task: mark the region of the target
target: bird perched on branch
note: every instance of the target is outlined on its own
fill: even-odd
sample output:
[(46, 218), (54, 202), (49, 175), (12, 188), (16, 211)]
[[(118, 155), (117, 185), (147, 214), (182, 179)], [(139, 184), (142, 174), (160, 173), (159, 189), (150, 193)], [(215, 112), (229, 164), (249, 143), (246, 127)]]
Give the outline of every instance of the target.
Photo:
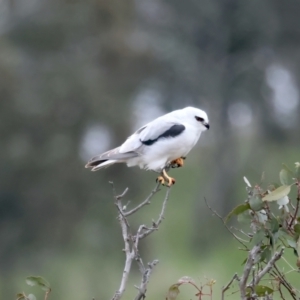
[(183, 166), (183, 160), (197, 142), (202, 132), (206, 130), (210, 127), (207, 115), (204, 111), (193, 107), (188, 107), (178, 110), (176, 110), (157, 118), (139, 129), (129, 137), (121, 146), (94, 157), (86, 164), (85, 168), (92, 168), (93, 172), (116, 163), (126, 163), (128, 167), (137, 166), (143, 169), (155, 171), (161, 173), (157, 180), (163, 184), (170, 186), (175, 183), (175, 179), (169, 176), (166, 171), (171, 167), (179, 167)]

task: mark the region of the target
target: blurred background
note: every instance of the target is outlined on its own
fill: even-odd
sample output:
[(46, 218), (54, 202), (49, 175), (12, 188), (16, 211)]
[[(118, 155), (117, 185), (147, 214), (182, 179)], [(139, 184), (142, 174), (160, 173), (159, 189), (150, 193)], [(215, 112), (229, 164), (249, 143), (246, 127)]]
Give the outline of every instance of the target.
[[(258, 183), (264, 170), (267, 182), (277, 181), (282, 161), (291, 166), (299, 159), (300, 110), (299, 99), (300, 73), (300, 1), (254, 0), (249, 1), (227, 0), (121, 0), (52, 1), (36, 0), (0, 0), (0, 9), (0, 190), (0, 299), (13, 299), (19, 291), (39, 293), (25, 284), (26, 276), (41, 275), (50, 281), (53, 290), (52, 299), (110, 299), (119, 285), (124, 263), (123, 244), (109, 181), (114, 181), (118, 193), (129, 187), (125, 202), (129, 201), (131, 207), (146, 197), (154, 187), (156, 174), (120, 165), (94, 173), (84, 168), (86, 161), (100, 152), (119, 145), (133, 131), (148, 121), (169, 111), (191, 105), (206, 110), (210, 119), (211, 129), (202, 135), (200, 141), (187, 158), (185, 167), (170, 172), (178, 180), (172, 190), (164, 221), (159, 231), (142, 242), (141, 251), (145, 262), (160, 259), (148, 287), (148, 299), (164, 299), (169, 286), (185, 275), (193, 277), (198, 283), (205, 282), (205, 277), (217, 279), (215, 294), (240, 268), (246, 254), (237, 250), (238, 245), (206, 207), (204, 197), (223, 216), (247, 197), (242, 177), (246, 176), (252, 184)], [(157, 217), (165, 192), (163, 188), (151, 204), (130, 219), (133, 229), (142, 223), (148, 224)], [(139, 283), (140, 273), (134, 264), (125, 299), (131, 299), (136, 293), (133, 285)], [(178, 299), (191, 299), (195, 293), (184, 286)]]

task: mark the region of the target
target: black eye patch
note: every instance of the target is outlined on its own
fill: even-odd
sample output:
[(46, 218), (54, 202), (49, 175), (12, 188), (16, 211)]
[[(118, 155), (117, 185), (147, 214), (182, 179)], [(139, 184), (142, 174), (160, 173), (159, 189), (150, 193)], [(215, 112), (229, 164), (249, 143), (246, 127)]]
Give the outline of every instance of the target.
[(203, 122), (205, 120), (203, 118), (196, 116), (195, 115), (195, 119), (200, 122)]

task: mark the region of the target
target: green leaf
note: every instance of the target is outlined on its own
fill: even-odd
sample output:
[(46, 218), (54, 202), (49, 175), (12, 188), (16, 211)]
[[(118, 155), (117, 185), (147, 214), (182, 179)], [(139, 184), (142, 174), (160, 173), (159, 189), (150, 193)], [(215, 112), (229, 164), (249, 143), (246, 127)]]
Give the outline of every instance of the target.
[(51, 290), (49, 282), (47, 280), (40, 276), (34, 277), (36, 276), (31, 276), (26, 278), (26, 283), (31, 286), (38, 286), (43, 290), (47, 292), (51, 292), (49, 291)]
[(299, 234), (300, 234), (300, 224), (295, 224), (294, 227), (294, 231)]
[(179, 287), (178, 289), (179, 284), (175, 284), (171, 286), (168, 291), (167, 295), (166, 300), (175, 300), (180, 292)]
[(251, 222), (252, 218), (248, 211), (246, 211), (242, 213), (237, 216), (237, 219), (239, 223), (249, 224)]
[(290, 247), (296, 249), (297, 246), (295, 241), (293, 240), (291, 240), (287, 239), (287, 243), (288, 243)]
[(295, 251), (293, 251), (295, 256), (298, 257), (299, 257), (299, 255), (297, 249), (292, 249)]
[(279, 238), (279, 231), (276, 232), (272, 233), (271, 232), (270, 241), (273, 243), (271, 244), (275, 246)]
[(296, 244), (297, 246), (296, 252), (297, 250), (297, 257), (299, 257), (300, 251), (300, 240), (299, 237)]
[[(280, 228), (278, 232), (278, 238), (283, 238), (286, 243), (292, 248), (295, 248), (296, 244), (294, 239), (293, 238), (286, 229), (282, 228)], [(283, 245), (287, 247), (287, 245), (285, 244)]]
[(274, 182), (270, 184), (268, 188), (268, 190), (272, 190), (272, 191), (278, 188), (279, 186), (280, 188), (280, 184), (276, 183), (278, 182)]
[(269, 295), (273, 293), (274, 291), (274, 290), (267, 286), (262, 286), (260, 285), (255, 287), (255, 291), (258, 297), (262, 297), (266, 295), (267, 294)]
[(261, 261), (265, 261), (267, 263), (271, 258), (272, 252), (269, 247), (267, 247), (262, 251), (261, 256)]
[(278, 232), (279, 228), (279, 224), (277, 219), (276, 218), (272, 218), (270, 221), (270, 229), (272, 233), (274, 233)]
[(282, 185), (289, 185), (289, 173), (286, 169), (282, 169), (279, 174), (280, 181)]
[(290, 193), (291, 189), (291, 186), (289, 185), (285, 185), (281, 186), (276, 189), (269, 194), (262, 198), (264, 199), (261, 200), (266, 201), (276, 201), (286, 196)]
[(259, 211), (264, 207), (264, 203), (261, 199), (261, 197), (257, 195), (253, 195), (249, 200), (249, 204), (252, 210), (255, 211)]
[[(266, 294), (270, 294), (269, 295), (273, 293), (275, 291), (269, 287), (265, 286), (259, 286), (261, 285), (254, 287), (255, 293), (256, 293), (258, 297), (262, 297), (266, 295)], [(249, 297), (252, 292), (251, 288), (249, 286), (246, 290), (246, 296)]]
[(253, 244), (256, 245), (262, 241), (265, 237), (265, 232), (262, 228), (261, 230), (257, 231), (255, 235), (253, 236), (252, 241)]
[(227, 221), (234, 215), (238, 215), (249, 209), (250, 209), (250, 207), (249, 203), (245, 203), (247, 204), (243, 204), (239, 205), (236, 207), (226, 216), (225, 221), (225, 222), (229, 222)]
[(26, 300), (26, 297), (24, 293), (19, 293), (15, 296), (18, 297), (15, 299), (20, 300)]
[(278, 232), (279, 233), (279, 237), (282, 237), (286, 239), (290, 239), (291, 237), (289, 234), (289, 233), (286, 229), (281, 227)]

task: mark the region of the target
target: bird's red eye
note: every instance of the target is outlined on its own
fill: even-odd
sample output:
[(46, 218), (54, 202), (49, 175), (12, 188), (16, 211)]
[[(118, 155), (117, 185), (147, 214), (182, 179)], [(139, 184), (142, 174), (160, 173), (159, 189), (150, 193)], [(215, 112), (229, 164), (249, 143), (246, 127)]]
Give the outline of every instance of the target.
[(203, 122), (205, 120), (203, 118), (196, 116), (195, 115), (195, 119), (200, 122)]

